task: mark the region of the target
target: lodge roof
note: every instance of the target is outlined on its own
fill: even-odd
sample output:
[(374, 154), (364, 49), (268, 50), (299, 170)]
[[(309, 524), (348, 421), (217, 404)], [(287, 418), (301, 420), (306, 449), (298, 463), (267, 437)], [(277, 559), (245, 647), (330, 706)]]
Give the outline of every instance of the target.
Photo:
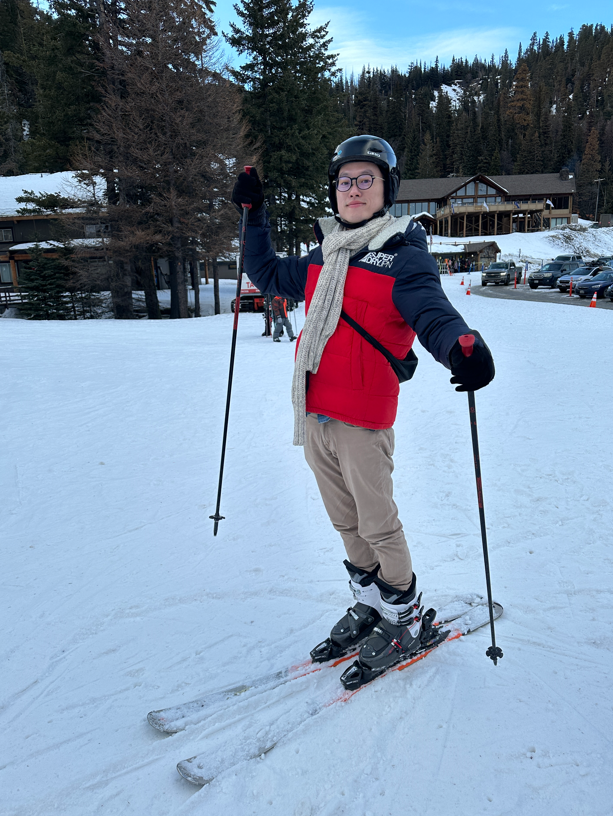
[(488, 247), (493, 247), (498, 254), (501, 250), (498, 244), (494, 241), (485, 241), (483, 242), (469, 242), (464, 244), (465, 252), (470, 253), (476, 253), (478, 254)]
[(563, 180), (558, 173), (542, 174), (494, 175), (490, 176), (478, 174), (473, 176), (458, 176), (442, 178), (418, 179), (402, 180), (397, 198), (397, 202), (412, 201), (432, 201), (446, 198), (468, 182), (479, 178), (490, 179), (495, 185), (504, 189), (510, 197), (515, 196), (537, 195), (541, 196), (552, 195), (570, 195), (576, 191), (575, 177)]

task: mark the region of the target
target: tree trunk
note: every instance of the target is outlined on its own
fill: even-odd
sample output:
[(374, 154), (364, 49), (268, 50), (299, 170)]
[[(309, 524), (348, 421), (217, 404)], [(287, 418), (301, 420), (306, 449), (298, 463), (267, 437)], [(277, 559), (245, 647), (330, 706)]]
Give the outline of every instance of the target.
[(185, 260), (182, 251), (177, 260), (177, 274), (178, 288), (179, 310), (179, 316), (182, 318), (186, 318), (190, 317), (188, 306), (187, 277), (185, 267)]
[(146, 256), (139, 256), (135, 257), (135, 265), (143, 287), (148, 318), (151, 319), (161, 319), (161, 316), (154, 275), (153, 268), (153, 259)]
[(217, 315), (221, 313), (220, 303), (219, 288), (219, 284), (218, 263), (215, 255), (212, 259), (213, 281), (214, 303), (214, 314)]
[(190, 264), (192, 272), (192, 287), (193, 285), (195, 303), (194, 308), (194, 317), (201, 317), (200, 306), (200, 294), (199, 290), (200, 284), (199, 261), (197, 252), (195, 248), (193, 248), (191, 254), (191, 262)]
[(172, 254), (168, 257), (171, 301), (170, 308), (170, 319), (178, 319), (180, 316), (179, 304), (178, 287), (177, 262), (176, 257)]
[(112, 264), (110, 286), (114, 315), (115, 319), (134, 319), (132, 296), (132, 280), (129, 265), (120, 260), (115, 260)]
[(171, 305), (171, 319), (189, 317), (185, 267), (180, 237), (174, 236), (171, 240), (172, 251), (168, 257), (170, 273)]

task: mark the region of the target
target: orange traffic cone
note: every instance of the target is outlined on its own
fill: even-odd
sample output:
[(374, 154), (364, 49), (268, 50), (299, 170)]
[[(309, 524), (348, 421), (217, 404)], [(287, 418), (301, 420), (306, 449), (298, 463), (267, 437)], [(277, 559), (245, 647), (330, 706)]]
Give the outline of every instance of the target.
[(469, 283), (466, 289), (466, 295), (471, 295), (470, 286), (470, 280)]
[(464, 286), (464, 277), (462, 277), (461, 284), (459, 285)]
[(589, 305), (592, 308), (596, 308), (597, 304), (597, 292), (595, 291)]

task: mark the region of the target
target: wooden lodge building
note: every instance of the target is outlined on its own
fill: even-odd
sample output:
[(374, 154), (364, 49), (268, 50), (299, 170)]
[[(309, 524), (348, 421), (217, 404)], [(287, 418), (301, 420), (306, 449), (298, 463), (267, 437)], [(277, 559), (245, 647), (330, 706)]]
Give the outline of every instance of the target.
[(493, 236), (518, 232), (537, 232), (570, 223), (576, 186), (574, 175), (565, 168), (559, 173), (494, 176), (479, 174), (472, 176), (406, 180), (401, 181), (396, 203), (391, 212), (397, 216), (408, 214), (415, 216), (430, 234), (447, 237), (460, 237)]

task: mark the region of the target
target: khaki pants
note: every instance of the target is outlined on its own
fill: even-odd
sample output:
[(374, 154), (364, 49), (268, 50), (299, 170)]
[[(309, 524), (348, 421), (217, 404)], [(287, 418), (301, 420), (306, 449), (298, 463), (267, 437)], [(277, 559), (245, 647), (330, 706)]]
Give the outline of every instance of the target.
[(411, 586), (413, 566), (393, 495), (393, 473), (394, 429), (372, 430), (354, 426), (334, 419), (319, 424), (316, 416), (308, 414), (305, 447), (305, 457), (315, 476), (325, 506), (332, 523), (343, 539), (348, 559), (354, 565), (368, 571), (380, 564), (379, 576), (393, 587), (404, 590)]

